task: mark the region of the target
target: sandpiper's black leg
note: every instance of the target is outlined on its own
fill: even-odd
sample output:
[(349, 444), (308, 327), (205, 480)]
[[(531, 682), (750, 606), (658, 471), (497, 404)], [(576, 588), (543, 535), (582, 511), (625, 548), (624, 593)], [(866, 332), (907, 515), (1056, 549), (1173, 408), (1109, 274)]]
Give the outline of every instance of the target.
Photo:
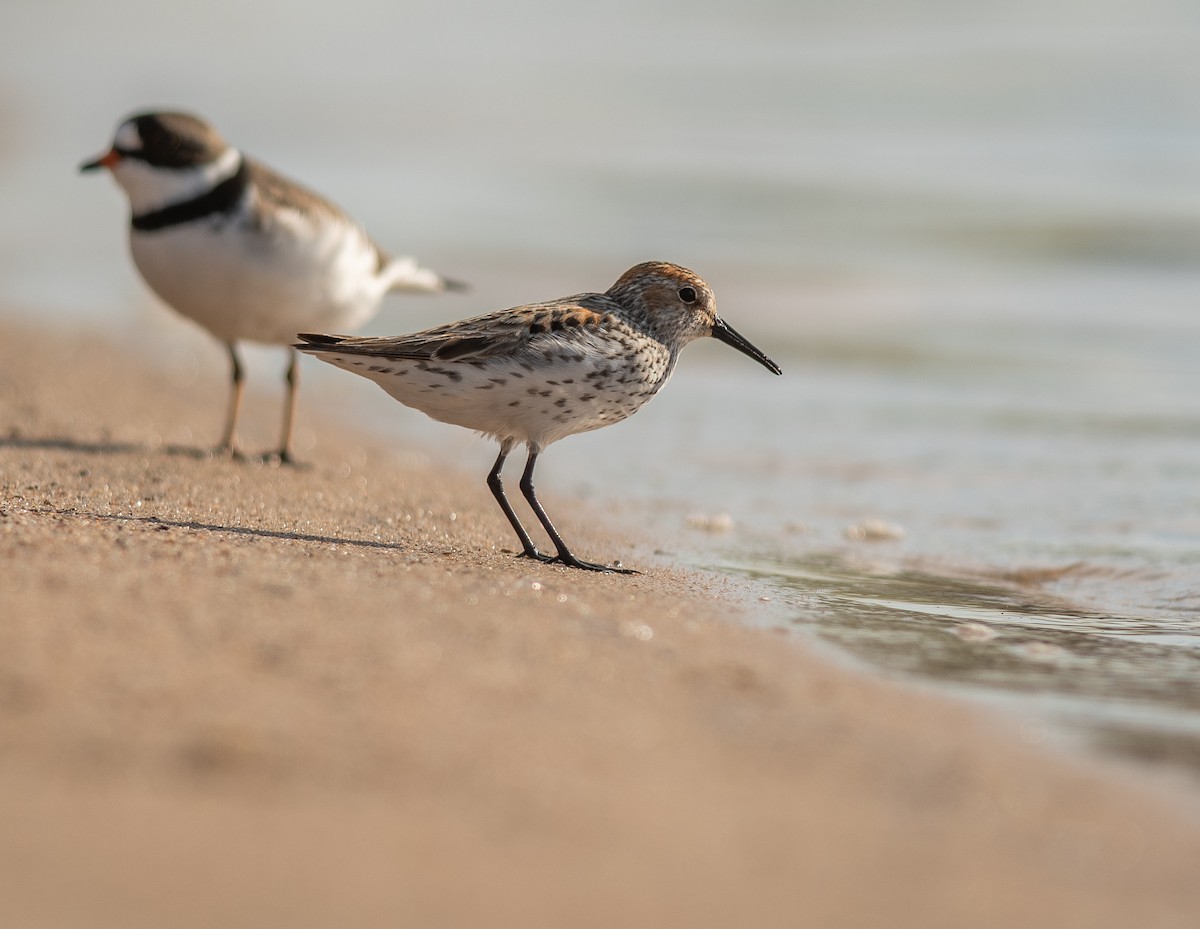
[(639, 573), (633, 570), (583, 561), (574, 556), (568, 548), (546, 514), (536, 495), (533, 483), (533, 472), (538, 453), (531, 449), (520, 484), (521, 490), (534, 512), (556, 547), (558, 555), (548, 561), (580, 569), (611, 573), (634, 574)]
[(216, 450), (216, 452), (237, 456), (235, 434), (244, 392), (244, 371), (234, 343), (229, 343), (227, 347), (231, 363), (232, 390), (226, 425), (222, 439)]
[(288, 386), (285, 406), (282, 436), (279, 450), (276, 457), (281, 464), (293, 464), (294, 460), (291, 449), (292, 434), (296, 409), (299, 378), (298, 352), (289, 348), (289, 363), (286, 374), (286, 382)]
[(492, 469), (487, 478), (487, 484), (520, 540), (523, 550), (519, 557), (531, 558), (540, 561), (549, 561), (550, 557), (539, 552), (511, 506), (503, 487), (501, 476), (502, 467), (514, 443), (510, 440), (502, 441), (500, 452)]

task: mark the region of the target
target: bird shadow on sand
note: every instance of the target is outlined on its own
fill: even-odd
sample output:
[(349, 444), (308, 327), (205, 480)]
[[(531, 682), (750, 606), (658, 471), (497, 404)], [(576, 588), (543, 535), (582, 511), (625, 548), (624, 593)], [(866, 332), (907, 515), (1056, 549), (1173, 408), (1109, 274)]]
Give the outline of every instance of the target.
[(216, 534), (353, 547), (393, 551), (407, 551), (406, 546), (398, 543), (287, 531), (215, 524), (192, 520), (173, 520), (151, 515), (142, 516), (110, 513), (96, 513), (50, 507), (28, 508), (29, 513), (107, 521), (144, 526), (157, 530), (183, 529)]
[(12, 434), (0, 437), (0, 448), (61, 451), (73, 452), (92, 455), (119, 455), (150, 451), (148, 447), (137, 443), (117, 442), (103, 440), (97, 441), (88, 441), (56, 436), (38, 437)]
[(209, 447), (199, 447), (174, 444), (150, 444), (102, 440), (90, 441), (58, 436), (29, 436), (11, 434), (0, 437), (0, 448), (60, 451), (91, 455), (104, 455), (161, 454), (166, 456), (187, 458), (198, 461), (225, 461), (248, 465), (264, 465), (270, 467), (286, 467), (303, 471), (312, 469), (313, 465), (306, 462), (282, 461), (277, 453), (251, 454), (240, 452), (230, 452)]
[(119, 514), (77, 514), (99, 519), (146, 525), (156, 529), (187, 529), (197, 531), (289, 541), (350, 546), (380, 550), (403, 551), (406, 547), (397, 543), (286, 531), (214, 524), (191, 520), (170, 520), (152, 516), (130, 516)]

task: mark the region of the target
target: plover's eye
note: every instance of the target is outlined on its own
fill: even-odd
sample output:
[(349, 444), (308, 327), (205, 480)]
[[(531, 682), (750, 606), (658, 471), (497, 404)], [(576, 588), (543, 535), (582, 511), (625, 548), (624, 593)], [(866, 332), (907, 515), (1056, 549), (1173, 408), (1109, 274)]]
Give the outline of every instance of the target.
[(678, 295), (682, 302), (686, 304), (693, 304), (697, 298), (696, 290), (689, 286), (685, 286), (678, 290)]

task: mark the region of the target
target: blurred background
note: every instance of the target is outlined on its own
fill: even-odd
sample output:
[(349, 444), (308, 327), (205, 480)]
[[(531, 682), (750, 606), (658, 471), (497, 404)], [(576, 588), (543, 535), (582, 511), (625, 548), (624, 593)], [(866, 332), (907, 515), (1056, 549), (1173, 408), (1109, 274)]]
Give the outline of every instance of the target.
[[(628, 423), (555, 446), (540, 472), (545, 488), (603, 501), (629, 522), (641, 522), (670, 560), (754, 577), (776, 591), (785, 619), (890, 672), (919, 675), (1025, 712), (1032, 740), (1060, 724), (1140, 757), (1200, 769), (1200, 372), (1200, 8), (1185, 0), (907, 0), (747, 0), (741, 3), (384, 2), (183, 4), (7, 0), (0, 20), (0, 314), (94, 328), (147, 344), (147, 359), (187, 376), (224, 364), (219, 348), (149, 298), (126, 257), (124, 200), (110, 181), (75, 174), (77, 163), (104, 150), (118, 121), (135, 109), (189, 108), (211, 119), (234, 144), (345, 205), (383, 245), (473, 283), (467, 296), (391, 300), (369, 332), (395, 333), (505, 306), (608, 286), (631, 263), (657, 257), (688, 265), (713, 284), (724, 316), (785, 368), (778, 380), (719, 344), (692, 347), (664, 396)], [(348, 409), (404, 446), (484, 473), (494, 452), (472, 437), (401, 409), (368, 384), (311, 366), (306, 401)], [(277, 392), (284, 359), (265, 351), (251, 360), (256, 384)]]

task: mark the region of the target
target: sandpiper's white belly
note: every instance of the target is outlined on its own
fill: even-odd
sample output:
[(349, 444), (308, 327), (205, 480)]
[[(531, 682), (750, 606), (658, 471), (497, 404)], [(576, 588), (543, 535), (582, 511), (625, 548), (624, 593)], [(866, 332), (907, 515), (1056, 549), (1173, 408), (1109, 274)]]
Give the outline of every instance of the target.
[(203, 219), (154, 231), (131, 231), (131, 251), (136, 267), (153, 291), (179, 313), (196, 321), (224, 343), (245, 340), (273, 344), (289, 344), (299, 332), (355, 329), (367, 321), (376, 311), (386, 286), (377, 272), (377, 255), (364, 234), (354, 226), (336, 223), (310, 224), (302, 215), (284, 216), (269, 226), (256, 225), (240, 215)]
[(391, 397), (440, 421), (458, 425), (501, 439), (510, 438), (542, 448), (564, 437), (619, 422), (636, 412), (667, 382), (675, 360), (667, 348), (656, 341), (630, 346), (604, 335), (575, 331), (569, 339), (549, 340), (519, 356), (466, 362), (420, 361), (323, 352), (319, 358), (376, 381)]

